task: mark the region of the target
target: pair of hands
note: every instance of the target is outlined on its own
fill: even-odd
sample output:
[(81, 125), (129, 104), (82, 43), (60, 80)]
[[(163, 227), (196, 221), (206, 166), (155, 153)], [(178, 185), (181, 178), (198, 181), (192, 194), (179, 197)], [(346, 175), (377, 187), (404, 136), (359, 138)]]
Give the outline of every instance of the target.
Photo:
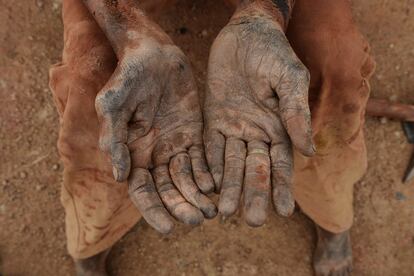
[(309, 74), (292, 50), (279, 23), (271, 18), (244, 15), (240, 16), (235, 15), (217, 37), (211, 50), (208, 68), (208, 81), (202, 114), (195, 83), (188, 60), (179, 48), (173, 45), (165, 33), (147, 34), (141, 37), (136, 45), (124, 52), (113, 75), (96, 99), (97, 112), (102, 124), (99, 146), (111, 156), (115, 180), (122, 182), (128, 180), (130, 197), (148, 223), (161, 233), (169, 233), (173, 227), (173, 218), (184, 223), (193, 225), (200, 224), (204, 218), (213, 218), (217, 213), (217, 208), (205, 194), (215, 191), (220, 193), (218, 211), (225, 216), (230, 216), (237, 210), (243, 192), (245, 217), (248, 225), (259, 226), (265, 222), (267, 206), (272, 196), (277, 213), (287, 217), (294, 211), (294, 201), (291, 190), (293, 164), (292, 145), (304, 155), (311, 156), (315, 151), (312, 143), (309, 108), (307, 98), (309, 82)]

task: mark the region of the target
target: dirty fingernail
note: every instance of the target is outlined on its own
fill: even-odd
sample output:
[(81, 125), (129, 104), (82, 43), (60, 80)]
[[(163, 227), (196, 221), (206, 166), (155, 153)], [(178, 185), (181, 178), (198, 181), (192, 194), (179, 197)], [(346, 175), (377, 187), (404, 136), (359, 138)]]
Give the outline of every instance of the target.
[(113, 170), (112, 170), (114, 178), (116, 181), (119, 181), (119, 174), (117, 169), (115, 168), (117, 167), (113, 167)]

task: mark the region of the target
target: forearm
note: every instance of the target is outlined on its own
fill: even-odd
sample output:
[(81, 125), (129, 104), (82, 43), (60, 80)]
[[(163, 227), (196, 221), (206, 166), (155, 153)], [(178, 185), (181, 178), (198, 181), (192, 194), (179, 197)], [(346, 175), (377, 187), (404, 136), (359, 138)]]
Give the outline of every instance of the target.
[(115, 1), (107, 0), (83, 0), (88, 9), (95, 19), (98, 24), (104, 32), (111, 44), (118, 58), (122, 58), (130, 50), (139, 47), (143, 39), (150, 38), (161, 44), (169, 44), (171, 41), (168, 36), (164, 33), (160, 27), (149, 19), (139, 7), (138, 1), (130, 0), (119, 0)]
[(277, 21), (281, 26), (285, 30), (286, 30), (293, 8), (295, 0), (225, 0), (230, 4), (238, 8), (237, 9), (233, 18), (243, 17), (247, 15), (250, 16), (262, 16), (269, 17)]

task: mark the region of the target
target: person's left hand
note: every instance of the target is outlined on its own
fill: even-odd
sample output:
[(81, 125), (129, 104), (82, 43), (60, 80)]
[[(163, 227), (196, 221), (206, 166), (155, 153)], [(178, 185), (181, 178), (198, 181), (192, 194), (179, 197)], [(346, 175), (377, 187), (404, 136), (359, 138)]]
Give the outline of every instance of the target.
[(230, 216), (237, 210), (243, 189), (244, 191), (244, 205), (246, 220), (249, 225), (258, 226), (264, 223), (272, 185), (273, 189), (273, 200), (278, 213), (287, 217), (294, 211), (294, 201), (291, 189), (293, 162), (291, 141), (296, 149), (304, 155), (311, 156), (315, 151), (312, 141), (310, 115), (308, 100), (309, 73), (294, 53), (279, 23), (271, 18), (254, 16), (240, 16), (236, 15), (218, 36), (212, 47), (209, 61), (207, 89), (204, 108), (205, 120), (204, 140), (207, 158), (216, 186), (216, 191), (220, 191), (219, 212), (225, 216)]

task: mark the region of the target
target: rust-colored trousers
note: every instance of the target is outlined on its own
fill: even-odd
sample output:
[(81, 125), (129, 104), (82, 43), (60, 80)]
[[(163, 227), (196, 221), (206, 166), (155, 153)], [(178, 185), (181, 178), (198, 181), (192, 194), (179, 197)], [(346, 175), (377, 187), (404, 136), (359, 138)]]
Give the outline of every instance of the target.
[[(297, 0), (289, 27), (288, 37), (295, 51), (311, 73), (310, 104), (312, 109), (314, 138), (317, 148), (317, 155), (309, 159), (295, 153), (294, 193), (297, 201), (304, 212), (321, 227), (336, 233), (349, 229), (353, 219), (353, 185), (365, 172), (367, 164), (363, 132), (365, 106), (370, 93), (368, 79), (374, 70), (374, 63), (369, 54), (369, 47), (353, 23), (349, 0)], [(62, 61), (50, 70), (50, 84), (60, 117), (59, 151), (64, 164), (64, 179), (61, 198), (66, 212), (66, 229), (69, 253), (75, 258), (87, 258), (109, 248), (118, 240), (140, 219), (140, 215), (129, 199), (126, 186), (113, 181), (111, 166), (108, 160), (98, 149), (98, 122), (94, 104), (96, 95), (111, 75), (116, 65), (116, 58), (107, 40), (80, 0), (63, 0), (64, 48)]]

